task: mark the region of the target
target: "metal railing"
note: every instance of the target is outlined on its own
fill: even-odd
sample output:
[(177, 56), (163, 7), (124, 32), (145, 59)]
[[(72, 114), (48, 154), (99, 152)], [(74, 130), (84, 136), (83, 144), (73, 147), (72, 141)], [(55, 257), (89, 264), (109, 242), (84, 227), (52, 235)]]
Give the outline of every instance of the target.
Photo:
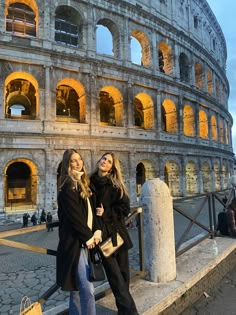
[[(199, 195), (174, 200), (173, 206), (174, 212), (174, 217), (177, 217), (176, 213), (180, 215), (182, 219), (185, 218), (186, 222), (185, 226), (181, 225), (175, 224), (175, 237), (177, 234), (176, 240), (176, 244), (175, 248), (177, 257), (196, 245), (206, 238), (214, 238), (216, 234), (217, 226), (217, 219), (218, 213), (222, 210), (225, 205), (222, 200), (222, 196), (228, 195), (229, 189), (219, 191), (205, 194), (197, 194)], [(192, 235), (191, 235), (191, 229), (195, 226), (197, 226), (198, 232)], [(181, 230), (180, 229), (182, 226), (182, 230), (179, 235), (177, 229)], [(194, 205), (194, 212), (191, 208), (191, 204)]]
[[(38, 225), (29, 227), (6, 231), (0, 232), (0, 245), (16, 248), (42, 254), (56, 256), (57, 254), (56, 250), (49, 249), (23, 243), (6, 239), (7, 237), (25, 234), (33, 232), (38, 232), (44, 230), (49, 226), (44, 224), (42, 225)], [(126, 226), (132, 221), (136, 220), (137, 216), (138, 241), (139, 247), (139, 270), (131, 270), (131, 281), (137, 278), (143, 277), (147, 274), (144, 269), (144, 257), (143, 228), (143, 216), (141, 207), (133, 207), (131, 214), (126, 221)], [(46, 302), (58, 289), (58, 286), (55, 282), (47, 291), (38, 298), (38, 302), (42, 304)], [(97, 300), (105, 296), (111, 289), (105, 289), (94, 297)], [(60, 222), (56, 221), (48, 225), (51, 227), (58, 227)]]

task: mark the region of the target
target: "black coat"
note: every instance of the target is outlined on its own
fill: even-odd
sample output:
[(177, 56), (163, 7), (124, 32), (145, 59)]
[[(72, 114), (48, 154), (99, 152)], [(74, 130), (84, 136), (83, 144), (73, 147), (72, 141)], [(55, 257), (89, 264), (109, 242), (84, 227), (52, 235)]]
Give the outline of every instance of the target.
[(125, 219), (130, 213), (130, 202), (128, 196), (123, 195), (120, 199), (121, 193), (119, 188), (115, 187), (109, 178), (105, 176), (104, 177), (100, 177), (96, 174), (91, 177), (91, 183), (95, 190), (97, 207), (100, 207), (102, 203), (104, 208), (104, 213), (100, 220), (101, 228), (103, 233), (102, 236), (103, 240), (115, 233), (117, 230), (122, 237), (124, 241), (124, 246), (128, 249), (132, 248), (133, 245), (126, 227), (125, 223)]
[[(81, 246), (94, 236), (92, 232), (100, 228), (97, 223), (95, 214), (93, 217), (93, 231), (87, 225), (88, 212), (87, 201), (86, 199), (81, 198), (80, 193), (74, 186), (72, 190), (73, 180), (68, 179), (61, 190), (58, 195), (58, 207), (59, 229), (59, 242), (57, 251), (56, 270), (56, 280), (61, 289), (67, 291), (78, 290), (78, 278), (77, 274), (78, 270), (78, 264)], [(91, 196), (90, 201), (93, 212), (95, 208), (95, 199)]]

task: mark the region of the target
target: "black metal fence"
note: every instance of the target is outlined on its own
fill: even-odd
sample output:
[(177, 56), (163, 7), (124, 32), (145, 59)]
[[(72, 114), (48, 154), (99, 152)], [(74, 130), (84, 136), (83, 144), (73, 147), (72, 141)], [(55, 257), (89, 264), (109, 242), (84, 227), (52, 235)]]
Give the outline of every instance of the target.
[[(177, 199), (173, 200), (174, 218), (175, 238), (176, 256), (180, 255), (194, 246), (206, 238), (214, 238), (216, 234), (218, 213), (223, 209), (225, 205), (223, 199), (229, 195), (229, 190), (224, 190), (215, 192)], [(143, 277), (147, 275), (144, 264), (144, 238), (143, 215), (141, 207), (133, 207), (131, 214), (126, 221), (127, 227), (132, 222), (136, 222), (135, 227), (136, 231), (134, 235), (138, 244), (137, 248), (139, 260), (138, 264), (138, 268), (131, 270), (131, 281), (138, 277)], [(6, 239), (7, 237), (32, 232), (41, 231), (45, 229), (45, 225), (36, 225), (36, 226), (1, 232), (0, 233), (0, 245), (3, 245), (44, 254), (56, 256), (56, 250), (49, 249), (26, 244)], [(59, 288), (55, 282), (43, 295), (39, 297), (38, 301), (42, 304), (50, 298), (50, 296)], [(106, 295), (109, 289), (96, 296), (97, 300)], [(54, 227), (58, 226), (58, 221), (51, 224)], [(60, 314), (67, 314), (65, 311)]]

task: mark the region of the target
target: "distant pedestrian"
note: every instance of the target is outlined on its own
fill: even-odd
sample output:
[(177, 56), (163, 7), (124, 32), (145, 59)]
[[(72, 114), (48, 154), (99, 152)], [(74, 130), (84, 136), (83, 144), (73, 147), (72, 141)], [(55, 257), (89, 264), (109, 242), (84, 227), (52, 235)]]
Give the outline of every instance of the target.
[(37, 219), (38, 221), (36, 214), (37, 213), (34, 213), (31, 218), (31, 223), (32, 221), (33, 226), (37, 225)]
[(23, 216), (23, 223), (22, 228), (27, 227), (28, 227), (28, 218), (30, 217), (28, 213), (24, 213)]
[(43, 208), (41, 213), (40, 220), (40, 225), (42, 223), (46, 223), (46, 213), (44, 209)]
[(51, 231), (53, 231), (53, 227), (50, 227), (51, 222), (52, 224), (53, 219), (52, 215), (49, 211), (46, 218), (46, 220), (48, 232)]

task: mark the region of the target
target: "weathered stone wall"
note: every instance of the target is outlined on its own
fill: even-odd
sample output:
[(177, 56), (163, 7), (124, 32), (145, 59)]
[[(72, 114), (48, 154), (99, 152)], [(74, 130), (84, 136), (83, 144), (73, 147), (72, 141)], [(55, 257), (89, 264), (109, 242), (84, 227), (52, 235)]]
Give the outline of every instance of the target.
[[(226, 54), (226, 46), (222, 32), (206, 1), (194, 0), (172, 1), (168, 0), (118, 1), (113, 0), (107, 1), (98, 0), (80, 1), (32, 1), (32, 10), (36, 11), (37, 29), (37, 37), (22, 37), (7, 31), (4, 27), (9, 1), (0, 1), (0, 85), (0, 195), (0, 212), (6, 208), (7, 170), (9, 165), (19, 160), (28, 165), (35, 177), (37, 185), (32, 188), (32, 207), (50, 209), (56, 206), (57, 171), (64, 150), (68, 148), (78, 148), (85, 159), (87, 168), (90, 172), (94, 168), (98, 159), (104, 151), (112, 150), (118, 154), (133, 204), (137, 199), (136, 183), (137, 167), (141, 162), (145, 170), (144, 179), (159, 177), (167, 182), (174, 197), (226, 187), (228, 178), (233, 171), (233, 159), (231, 134), (232, 120), (227, 103), (229, 88), (225, 72)], [(36, 118), (26, 120), (9, 118), (6, 114), (6, 83), (18, 78), (27, 80), (33, 84), (36, 90)], [(71, 7), (80, 15), (82, 32), (79, 47), (70, 47), (54, 41), (56, 10), (61, 4)], [(66, 82), (77, 90), (81, 108), (81, 122), (75, 124), (70, 116), (65, 122), (57, 120), (56, 109), (57, 90), (60, 83)], [(100, 91), (108, 91), (116, 102), (115, 109), (116, 126), (100, 123), (99, 96)], [(98, 23), (106, 25), (113, 35), (114, 55), (99, 54), (96, 50), (96, 28)], [(193, 108), (195, 128), (195, 133), (192, 137), (184, 135), (183, 120), (184, 107), (187, 103)], [(130, 37), (132, 33), (142, 44), (142, 65), (134, 64), (131, 60)], [(205, 110), (209, 126), (209, 135), (205, 140), (199, 136), (200, 123), (198, 117), (200, 109)], [(143, 106), (144, 125), (140, 127), (135, 126), (133, 104), (136, 97)], [(211, 139), (211, 115), (216, 117), (218, 134), (220, 134), (220, 119), (224, 124), (223, 141)], [(201, 78), (203, 89), (196, 88), (196, 76), (194, 70), (195, 62), (201, 62), (203, 70)], [(188, 62), (185, 68), (187, 75), (182, 74), (186, 81), (180, 79), (179, 53), (186, 55)], [(166, 131), (163, 126), (163, 104), (167, 99), (166, 114), (173, 125)], [(203, 184), (202, 176), (203, 164), (207, 160), (210, 176), (210, 183)], [(158, 59), (158, 47), (163, 50), (164, 65), (165, 73), (160, 71)], [(211, 84), (207, 80), (206, 72), (209, 66), (213, 74), (212, 93), (206, 89)], [(187, 168), (191, 161), (195, 162), (194, 174), (186, 180)], [(220, 98), (216, 92), (215, 78), (224, 92)], [(214, 166), (219, 169), (220, 177), (217, 184)], [(24, 1), (28, 6), (30, 1)]]

